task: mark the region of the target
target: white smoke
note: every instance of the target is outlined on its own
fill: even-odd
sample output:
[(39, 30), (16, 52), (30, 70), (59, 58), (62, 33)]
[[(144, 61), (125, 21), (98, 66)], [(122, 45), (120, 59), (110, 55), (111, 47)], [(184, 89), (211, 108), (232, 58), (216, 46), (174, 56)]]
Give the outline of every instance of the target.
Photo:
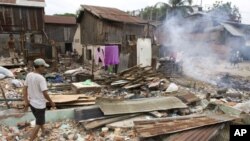
[(212, 46), (216, 43), (212, 42), (214, 41), (210, 41), (210, 34), (206, 30), (206, 28), (211, 28), (212, 25), (208, 24), (211, 17), (203, 15), (202, 17), (195, 18), (190, 20), (189, 18), (184, 18), (181, 14), (177, 14), (167, 19), (164, 24), (164, 34), (165, 39), (164, 42), (164, 46), (170, 47), (172, 51), (177, 52), (182, 52), (183, 70), (184, 74), (193, 78), (210, 83), (215, 84), (216, 78), (214, 74), (219, 62), (221, 58), (220, 54), (216, 53), (216, 52)]

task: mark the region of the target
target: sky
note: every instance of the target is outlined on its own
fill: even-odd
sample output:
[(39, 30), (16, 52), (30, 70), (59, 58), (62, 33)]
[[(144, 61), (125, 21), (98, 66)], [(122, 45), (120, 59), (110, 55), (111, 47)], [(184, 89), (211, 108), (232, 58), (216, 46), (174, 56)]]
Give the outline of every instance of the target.
[[(81, 4), (101, 6), (117, 8), (126, 11), (130, 10), (129, 11), (141, 9), (147, 6), (152, 6), (156, 4), (158, 2), (168, 2), (168, 0), (46, 0), (46, 4), (45, 11), (47, 15), (59, 14), (66, 13), (75, 13), (79, 9)], [(240, 10), (240, 12), (242, 16), (242, 23), (246, 24), (250, 24), (250, 0), (221, 0), (224, 2), (232, 2), (232, 4), (237, 6)], [(212, 5), (216, 0), (197, 0), (193, 0), (193, 4), (195, 5), (199, 4), (200, 5), (202, 1), (202, 6), (206, 8)]]

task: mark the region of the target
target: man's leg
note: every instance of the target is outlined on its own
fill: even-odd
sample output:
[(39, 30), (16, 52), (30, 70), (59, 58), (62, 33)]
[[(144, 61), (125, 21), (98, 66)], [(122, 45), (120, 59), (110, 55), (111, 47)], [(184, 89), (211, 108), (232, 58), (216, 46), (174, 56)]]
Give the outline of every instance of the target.
[(30, 141), (32, 141), (36, 138), (40, 128), (41, 128), (42, 132), (44, 130), (43, 126), (45, 123), (45, 109), (37, 109), (35, 108), (31, 105), (30, 104), (31, 110), (36, 119), (36, 125), (33, 131), (31, 136)]
[(19, 57), (17, 52), (15, 52), (15, 58), (18, 64), (19, 62), (20, 64), (18, 57)]
[(30, 141), (34, 141), (36, 138), (40, 128), (42, 127), (40, 125), (36, 125), (32, 132), (30, 139)]
[(41, 125), (42, 135), (43, 136), (45, 136), (49, 134), (50, 132), (49, 131), (45, 129), (44, 125)]
[(9, 51), (10, 59), (11, 57), (12, 64), (14, 64), (14, 60), (15, 56), (13, 52), (14, 51)]

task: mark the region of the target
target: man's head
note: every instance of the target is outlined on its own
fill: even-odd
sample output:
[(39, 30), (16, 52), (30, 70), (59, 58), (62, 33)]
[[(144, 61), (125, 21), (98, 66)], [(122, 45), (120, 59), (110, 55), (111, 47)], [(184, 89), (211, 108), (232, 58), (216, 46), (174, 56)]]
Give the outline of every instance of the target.
[(50, 66), (45, 62), (45, 60), (40, 58), (35, 60), (34, 61), (34, 66), (37, 72), (40, 73), (44, 73), (45, 72), (45, 68)]

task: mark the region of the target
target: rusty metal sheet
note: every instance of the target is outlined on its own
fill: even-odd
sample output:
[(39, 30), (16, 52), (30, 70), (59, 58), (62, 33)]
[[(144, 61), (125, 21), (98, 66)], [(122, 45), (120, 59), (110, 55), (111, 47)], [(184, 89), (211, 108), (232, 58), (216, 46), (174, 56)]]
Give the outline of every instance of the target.
[(194, 129), (210, 125), (214, 125), (216, 124), (223, 123), (234, 120), (236, 118), (234, 117), (233, 117), (225, 115), (205, 115), (207, 116), (202, 116), (192, 117), (188, 116), (186, 117), (170, 118), (158, 119), (139, 121), (135, 121), (135, 129), (139, 136), (144, 138), (167, 134), (176, 133), (183, 131), (188, 131), (186, 130)]
[(185, 104), (179, 99), (175, 97), (158, 97), (154, 98), (149, 98), (132, 100), (118, 101), (103, 99), (98, 99), (97, 102), (101, 109), (104, 113), (104, 115), (111, 115), (122, 114), (135, 113), (148, 112), (160, 110), (165, 110), (183, 108), (187, 108), (187, 105)]
[(143, 24), (147, 23), (147, 22), (140, 18), (135, 16), (132, 16), (123, 11), (120, 10), (115, 8), (101, 7), (97, 6), (83, 5), (82, 6), (83, 10), (85, 10), (91, 13), (100, 18), (101, 18), (113, 21), (129, 23)]
[(182, 133), (178, 133), (173, 135), (168, 138), (168, 141), (209, 141), (219, 133), (219, 130), (223, 128), (224, 126), (224, 124), (218, 124), (216, 125), (205, 127), (200, 128), (183, 132)]

